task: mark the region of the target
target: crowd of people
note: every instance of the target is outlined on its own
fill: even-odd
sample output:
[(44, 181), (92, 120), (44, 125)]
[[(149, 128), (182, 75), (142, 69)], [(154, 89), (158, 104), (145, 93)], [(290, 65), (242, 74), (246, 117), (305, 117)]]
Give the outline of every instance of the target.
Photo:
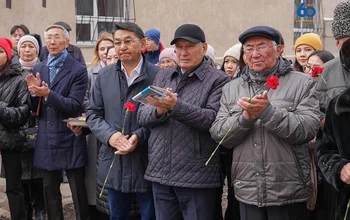
[[(284, 40), (280, 32), (271, 26), (253, 26), (241, 33), (238, 40), (224, 53), (222, 65), (216, 62), (215, 49), (207, 43), (204, 31), (197, 24), (183, 24), (176, 29), (169, 48), (162, 43), (160, 31), (154, 28), (144, 32), (137, 24), (127, 22), (117, 23), (113, 33), (101, 32), (94, 46), (94, 57), (88, 69), (80, 49), (69, 42), (71, 27), (63, 22), (57, 22), (45, 28), (43, 42), (39, 34), (31, 33), (25, 25), (15, 25), (10, 31), (11, 39), (0, 37), (0, 146), (2, 161), (1, 177), (6, 178), (6, 191), (12, 220), (63, 220), (63, 213), (60, 186), (64, 179), (69, 183), (77, 220), (101, 219), (184, 220), (302, 220), (350, 219), (349, 205), (350, 201), (350, 157), (348, 133), (350, 116), (350, 1), (338, 3), (334, 11), (332, 30), (339, 52), (336, 56), (325, 50), (319, 35), (315, 33), (304, 33), (294, 43), (295, 62), (284, 58)], [(132, 99), (150, 85), (165, 89), (161, 97), (146, 96), (146, 104)], [(75, 126), (69, 120), (83, 117), (87, 126)], [(222, 204), (223, 188), (227, 186), (227, 205), (224, 214)]]

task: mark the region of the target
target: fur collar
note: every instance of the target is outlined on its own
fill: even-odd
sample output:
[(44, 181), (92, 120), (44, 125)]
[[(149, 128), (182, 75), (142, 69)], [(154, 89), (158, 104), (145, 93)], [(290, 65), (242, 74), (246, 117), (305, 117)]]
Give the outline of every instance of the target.
[(350, 88), (348, 88), (336, 98), (335, 105), (335, 113), (338, 115), (345, 113), (350, 113)]

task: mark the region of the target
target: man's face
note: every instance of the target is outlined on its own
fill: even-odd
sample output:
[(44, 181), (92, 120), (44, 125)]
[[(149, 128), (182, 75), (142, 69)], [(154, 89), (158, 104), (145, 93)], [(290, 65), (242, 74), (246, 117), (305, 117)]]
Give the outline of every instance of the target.
[(244, 56), (245, 56), (245, 60), (249, 68), (254, 71), (267, 71), (269, 70), (275, 65), (281, 51), (281, 49), (280, 45), (275, 46), (271, 40), (271, 39), (261, 36), (255, 36), (247, 39), (243, 46)]
[(17, 44), (18, 44), (20, 38), (25, 35), (24, 31), (20, 28), (19, 28), (11, 35), (11, 39), (14, 47), (17, 48)]
[(202, 62), (203, 58), (204, 57), (207, 50), (207, 43), (193, 43), (189, 41), (182, 39), (178, 39), (175, 44), (176, 54), (178, 61), (178, 65), (186, 72), (187, 72), (197, 66)]
[(140, 59), (141, 53), (142, 48), (145, 46), (145, 39), (141, 39), (137, 38), (136, 34), (133, 32), (125, 30), (117, 30), (114, 34), (114, 44), (117, 56), (121, 62), (126, 63), (131, 63), (136, 62)]
[(58, 28), (52, 28), (48, 30), (45, 37), (45, 42), (49, 52), (52, 56), (56, 56), (69, 46), (69, 40), (64, 36), (64, 32), (62, 29)]
[(145, 39), (146, 41), (146, 47), (147, 51), (154, 51), (158, 49), (158, 45), (152, 40), (151, 39), (146, 37)]
[(336, 45), (338, 48), (340, 50), (343, 44), (346, 40), (350, 39), (350, 36), (346, 37), (340, 39), (336, 41)]

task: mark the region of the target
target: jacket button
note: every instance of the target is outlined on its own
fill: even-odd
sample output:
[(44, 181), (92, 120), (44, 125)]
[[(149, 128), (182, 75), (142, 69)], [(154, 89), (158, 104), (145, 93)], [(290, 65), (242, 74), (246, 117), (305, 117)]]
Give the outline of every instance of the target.
[(51, 122), (47, 121), (47, 125), (48, 124)]
[(259, 173), (257, 171), (256, 175), (259, 176)]

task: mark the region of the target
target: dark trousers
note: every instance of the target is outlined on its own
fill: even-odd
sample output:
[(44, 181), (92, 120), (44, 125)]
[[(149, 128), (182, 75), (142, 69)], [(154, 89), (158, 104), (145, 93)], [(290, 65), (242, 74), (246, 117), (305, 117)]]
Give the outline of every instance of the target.
[(24, 198), (22, 186), (21, 182), (22, 172), (22, 152), (18, 151), (6, 150), (1, 151), (2, 156), (2, 160), (6, 176), (6, 194), (8, 199), (10, 211), (11, 219), (14, 220), (26, 220), (26, 214), (24, 202)]
[[(128, 220), (130, 211), (131, 203), (132, 193), (123, 193), (119, 191), (117, 191), (113, 189), (108, 189), (108, 197), (110, 209), (110, 220)], [(152, 193), (136, 193), (137, 198), (140, 209), (141, 217), (142, 220), (155, 220), (154, 204), (153, 201)]]
[(278, 206), (262, 207), (258, 207), (254, 205), (248, 205), (240, 202), (240, 206), (241, 220), (307, 220), (306, 215), (307, 208), (306, 203), (307, 202), (303, 202), (301, 203), (297, 203), (286, 205)]
[[(63, 220), (62, 200), (62, 196), (60, 191), (60, 187), (62, 180), (62, 170), (52, 171), (42, 170), (43, 180), (43, 184), (45, 199), (45, 203), (47, 210), (47, 214), (48, 220)], [(67, 175), (69, 184), (71, 190), (75, 211), (76, 216), (76, 220), (88, 220), (90, 219), (88, 202), (84, 179), (85, 173), (85, 169), (83, 166), (82, 168), (72, 169), (66, 170)]]
[(227, 208), (223, 217), (222, 208), (222, 203), (223, 187), (217, 188), (216, 203), (215, 220), (240, 220), (240, 216), (239, 203), (237, 199), (235, 198), (234, 189), (232, 183), (231, 175), (232, 157), (233, 149), (227, 149), (223, 147), (219, 147), (220, 157), (221, 167), (223, 178), (223, 182), (226, 177), (227, 179)]
[(153, 183), (152, 185), (154, 201), (155, 205), (156, 217), (157, 220), (212, 220), (214, 219), (215, 206), (213, 203), (215, 199), (216, 193), (216, 188), (205, 189), (195, 188), (190, 188), (176, 187), (168, 186), (156, 183)]
[(32, 220), (33, 209), (33, 207), (37, 216), (37, 212), (45, 212), (45, 203), (43, 189), (43, 180), (41, 179), (32, 179), (28, 180), (22, 180), (22, 189), (23, 187), (25, 205), (27, 212), (27, 220)]

